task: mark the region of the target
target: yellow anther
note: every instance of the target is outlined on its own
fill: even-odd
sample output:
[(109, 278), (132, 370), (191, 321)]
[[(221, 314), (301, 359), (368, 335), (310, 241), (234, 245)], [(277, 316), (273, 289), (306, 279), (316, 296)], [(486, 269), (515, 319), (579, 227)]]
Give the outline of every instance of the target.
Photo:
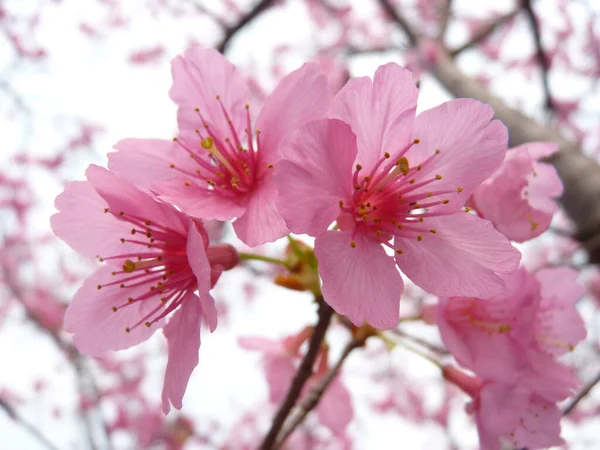
[(100, 290), (102, 286), (99, 284), (97, 286), (98, 291), (99, 290)]
[(120, 211), (119, 214), (119, 216), (123, 216), (125, 213), (122, 211)]
[(422, 168), (422, 165), (420, 164), (419, 165), (418, 164), (416, 168), (419, 172)]
[(430, 229), (429, 232), (435, 234), (437, 233), (437, 230), (435, 229)]
[(113, 312), (117, 312), (118, 308), (115, 306), (113, 306), (112, 309)]
[(355, 190), (360, 190), (361, 188), (362, 187), (358, 184), (354, 186)]
[(384, 158), (389, 159), (391, 157), (390, 153), (386, 152), (384, 154)]
[(267, 163), (267, 168), (270, 169), (274, 168), (274, 165), (270, 163), (268, 165)]
[(420, 143), (420, 139), (416, 138), (413, 140), (414, 145), (415, 144), (419, 144)]
[(411, 184), (413, 184), (417, 181), (414, 179), (410, 179), (409, 182)]
[(433, 195), (433, 193), (432, 192), (428, 192), (426, 195), (426, 197), (432, 197)]
[(128, 334), (131, 330), (129, 327), (126, 327), (125, 330)]
[(209, 136), (210, 137), (203, 138), (201, 141), (201, 146), (205, 149), (210, 149), (213, 147), (214, 143), (214, 142), (213, 138)]
[(421, 239), (423, 239), (421, 235), (417, 235), (417, 239), (419, 242), (423, 240)]
[(108, 213), (109, 212), (109, 208), (104, 208), (104, 213)]
[(360, 164), (356, 164), (356, 170), (359, 171), (363, 169), (363, 166)]
[(439, 174), (436, 174), (435, 177), (436, 180), (441, 180), (442, 178), (443, 177)]
[(136, 264), (132, 261), (128, 259), (124, 262), (123, 266), (123, 271), (127, 273), (132, 273), (136, 268)]
[(195, 109), (194, 107), (194, 110), (195, 112), (199, 112), (200, 110), (200, 109), (196, 107)]
[(351, 248), (356, 248), (356, 243), (355, 241), (351, 241), (350, 244)]
[(403, 228), (402, 224), (397, 224), (397, 226), (396, 226), (398, 230), (402, 230)]
[(162, 303), (166, 303), (167, 302), (167, 298), (165, 297), (161, 297), (160, 300)]
[(247, 111), (250, 107), (250, 105), (249, 104), (245, 104), (245, 109), (247, 109)]
[(219, 100), (220, 99), (220, 95), (216, 95), (216, 99)]
[(440, 149), (436, 149), (435, 152), (436, 155), (441, 153), (441, 150)]
[(121, 283), (119, 287), (121, 288), (125, 288), (125, 284), (123, 283)]
[(458, 193), (460, 193), (464, 190), (463, 189), (462, 187), (458, 187), (457, 190)]
[(256, 129), (255, 132), (257, 135), (261, 134), (261, 130), (260, 129)]
[(403, 250), (399, 249), (396, 249), (395, 252), (400, 255), (403, 254)]
[(130, 297), (127, 299), (128, 303), (133, 303), (134, 301), (135, 300), (131, 297)]
[(406, 157), (402, 157), (397, 163), (397, 165), (402, 173), (402, 174), (406, 176), (410, 170), (409, 163), (408, 159)]
[(185, 181), (184, 184), (184, 185), (188, 187), (192, 185), (191, 184), (189, 181)]
[(377, 237), (381, 237), (382, 235), (382, 230), (376, 230), (376, 233), (375, 233)]
[(449, 200), (445, 199), (447, 200), (443, 200), (442, 202), (443, 204), (447, 204), (451, 201)]
[(172, 138), (173, 142), (177, 142), (178, 140), (178, 138), (176, 137), (174, 137)]
[(151, 327), (151, 323), (147, 321), (144, 323), (145, 326), (149, 328)]
[(344, 206), (344, 202), (341, 200), (340, 199), (339, 204), (340, 208)]
[(125, 239), (124, 238), (120, 238), (120, 242), (123, 243), (125, 243)]
[(102, 257), (98, 257), (98, 261), (100, 262), (104, 262), (104, 259)]
[(367, 176), (365, 178), (364, 176), (364, 181), (368, 183), (369, 182), (371, 181), (371, 177)]
[(418, 221), (421, 223), (425, 222), (424, 221), (424, 218), (423, 217), (419, 217)]
[(175, 168), (175, 164), (172, 163), (168, 166), (171, 168)]

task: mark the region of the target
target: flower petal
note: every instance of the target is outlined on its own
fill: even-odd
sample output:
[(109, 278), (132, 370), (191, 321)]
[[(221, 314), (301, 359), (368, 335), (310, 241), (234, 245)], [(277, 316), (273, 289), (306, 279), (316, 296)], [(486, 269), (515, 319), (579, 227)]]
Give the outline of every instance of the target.
[[(64, 329), (70, 333), (74, 333), (73, 340), (76, 347), (83, 353), (90, 356), (98, 356), (107, 351), (125, 349), (137, 344), (149, 338), (162, 324), (162, 320), (147, 328), (143, 323), (139, 326), (132, 328), (141, 320), (160, 303), (157, 296), (154, 302), (152, 298), (132, 303), (127, 305), (127, 297), (134, 298), (147, 292), (148, 286), (143, 285), (122, 289), (117, 286), (96, 287), (113, 281), (111, 273), (115, 268), (108, 266), (102, 266), (86, 279), (83, 284), (77, 291), (65, 314)], [(121, 306), (126, 305), (115, 312), (112, 308)], [(126, 333), (128, 327), (133, 329)]]
[(246, 125), (246, 114), (245, 105), (250, 102), (250, 96), (246, 83), (233, 64), (217, 51), (213, 49), (195, 46), (188, 49), (183, 56), (179, 56), (173, 59), (172, 66), (173, 85), (170, 91), (171, 99), (181, 108), (192, 110), (197, 108), (204, 119), (220, 130), (229, 130), (229, 125), (221, 105), (228, 114), (237, 136), (243, 136)]
[(349, 233), (338, 231), (328, 231), (315, 241), (315, 253), (319, 262), (319, 271), (323, 281), (322, 291), (325, 301), (339, 314), (345, 315), (357, 326), (362, 326), (365, 321), (374, 327), (384, 329), (396, 327), (399, 319), (399, 303), (403, 288), (403, 282), (391, 256), (387, 255), (381, 245), (360, 234), (354, 238), (355, 248), (351, 246), (352, 237)]
[(378, 68), (372, 82), (368, 77), (356, 78), (349, 80), (336, 96), (332, 104), (331, 116), (342, 120), (350, 125), (358, 140), (358, 154), (355, 162), (363, 165), (366, 175), (371, 170), (378, 160), (382, 158), (385, 152), (389, 152), (393, 156), (404, 149), (408, 145), (413, 126), (417, 102), (418, 90), (412, 78), (411, 73), (393, 62)]
[(278, 194), (277, 187), (272, 176), (268, 175), (250, 196), (246, 210), (233, 224), (234, 229), (238, 238), (247, 245), (252, 247), (274, 241), (286, 235), (289, 231), (284, 220), (276, 208), (276, 201)]
[(257, 129), (261, 130), (260, 141), (261, 145), (259, 155), (259, 168), (278, 161), (281, 157), (280, 144), (296, 129), (310, 121), (325, 117), (331, 103), (331, 94), (326, 76), (321, 72), (317, 63), (313, 62), (305, 64), (285, 77), (281, 81), (265, 102), (256, 122)]
[(279, 162), (275, 169), (275, 179), (279, 192), (277, 208), (290, 228), (294, 233), (305, 233), (315, 236), (322, 234), (340, 213), (339, 202), (347, 200), (352, 194), (352, 166), (357, 152), (356, 138), (347, 124), (337, 119), (325, 119), (312, 122), (298, 130), (283, 151), (285, 160)]
[(396, 236), (394, 247), (404, 252), (396, 255), (396, 260), (401, 270), (416, 284), (426, 291), (439, 296), (458, 296), (488, 298), (505, 293), (506, 289), (505, 283), (496, 273), (510, 273), (517, 269), (520, 259), (520, 252), (510, 244), (507, 238), (496, 231), (490, 222), (468, 213), (461, 212), (453, 215), (425, 218), (427, 228), (437, 230), (435, 234), (424, 231), (421, 239)]
[(182, 301), (182, 306), (172, 317), (163, 331), (168, 343), (168, 352), (169, 352), (162, 393), (162, 409), (165, 414), (169, 413), (171, 404), (177, 409), (181, 409), (183, 397), (190, 377), (199, 360), (200, 336), (200, 329), (202, 313), (200, 299), (191, 292)]

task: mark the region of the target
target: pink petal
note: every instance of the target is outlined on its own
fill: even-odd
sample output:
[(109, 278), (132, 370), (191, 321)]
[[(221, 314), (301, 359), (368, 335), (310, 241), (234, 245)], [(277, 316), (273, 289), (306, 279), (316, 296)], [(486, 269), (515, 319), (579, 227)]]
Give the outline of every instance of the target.
[(563, 185), (561, 180), (553, 165), (545, 163), (536, 162), (533, 166), (534, 172), (529, 179), (530, 182), (528, 190), (529, 202), (533, 208), (552, 214), (559, 208), (555, 200), (563, 194)]
[[(111, 215), (104, 212), (108, 204), (96, 191), (88, 181), (75, 181), (68, 184), (63, 192), (55, 199), (55, 205), (59, 212), (51, 217), (50, 221), (53, 232), (77, 252), (91, 258), (135, 252), (139, 252), (139, 246), (134, 244), (121, 243), (120, 238), (130, 234), (131, 224), (120, 221)], [(122, 264), (121, 260), (115, 264)]]
[(135, 187), (131, 182), (120, 176), (114, 174), (99, 166), (90, 165), (86, 172), (86, 176), (100, 196), (106, 201), (112, 213), (118, 215), (122, 212), (166, 226), (178, 233), (183, 234), (187, 233), (187, 218), (172, 206), (155, 200), (146, 193)]
[(296, 365), (293, 358), (286, 353), (275, 355), (267, 354), (264, 361), (265, 374), (269, 389), (269, 398), (270, 402), (276, 405), (280, 404), (286, 396), (293, 378), (296, 372)]
[(542, 300), (536, 323), (534, 325), (534, 334), (539, 337), (538, 342), (543, 350), (555, 356), (561, 355), (571, 350), (586, 337), (586, 329), (582, 318), (574, 304), (585, 294), (584, 288), (576, 282), (579, 272), (566, 267), (543, 269), (536, 273), (536, 277), (541, 284), (542, 290)]
[[(420, 180), (430, 179), (438, 175), (443, 178), (412, 192), (425, 192), (435, 190), (447, 190), (457, 193), (445, 196), (451, 201), (447, 206), (437, 206), (438, 209), (455, 209), (462, 206), (476, 187), (499, 167), (504, 157), (507, 148), (508, 136), (506, 127), (498, 120), (492, 121), (493, 111), (490, 106), (471, 99), (455, 99), (419, 114), (414, 123), (413, 139), (419, 140), (406, 154), (410, 167), (420, 164), (433, 155), (433, 160), (424, 166), (418, 174)], [(441, 151), (436, 156), (436, 150)], [(460, 194), (457, 188), (462, 188)]]
[[(134, 328), (132, 327), (141, 320), (160, 303), (157, 297), (155, 302), (150, 299), (127, 304), (127, 297), (136, 297), (146, 292), (149, 286), (145, 285), (122, 289), (117, 286), (106, 286), (97, 290), (97, 286), (113, 281), (110, 274), (115, 268), (108, 266), (102, 266), (87, 278), (75, 294), (71, 303), (67, 309), (64, 321), (64, 329), (70, 333), (74, 333), (73, 340), (76, 347), (83, 353), (90, 356), (98, 356), (109, 350), (121, 350), (137, 344), (147, 339), (162, 325), (162, 321), (154, 324), (148, 328), (142, 324)], [(115, 312), (112, 308), (124, 305), (128, 305)], [(126, 327), (133, 328), (129, 333), (125, 331)]]
[(423, 232), (421, 242), (415, 238), (396, 237), (394, 247), (401, 250), (403, 254), (396, 254), (396, 260), (400, 268), (412, 281), (423, 289), (438, 296), (461, 296), (481, 298), (488, 298), (506, 293), (506, 285), (497, 273), (509, 273), (517, 269), (520, 259), (520, 252), (502, 235), (495, 230), (490, 222), (468, 213), (461, 212), (453, 215), (425, 218), (426, 229), (435, 229), (436, 233)]
[(166, 369), (162, 394), (162, 409), (166, 415), (170, 410), (170, 403), (177, 409), (182, 409), (182, 400), (190, 377), (199, 360), (198, 354), (200, 346), (200, 328), (202, 312), (200, 301), (196, 295), (189, 293), (184, 299), (181, 307), (171, 318), (163, 331), (168, 343), (168, 361)]
[(532, 394), (527, 405), (527, 409), (523, 413), (520, 418), (520, 422), (515, 431), (513, 441), (518, 448), (525, 447), (533, 449), (544, 449), (564, 444), (564, 440), (560, 436), (560, 432), (561, 428), (560, 423), (562, 415), (560, 410), (555, 403), (549, 401), (535, 394)]
[(278, 161), (281, 156), (280, 144), (296, 129), (310, 121), (324, 117), (330, 105), (331, 95), (326, 75), (322, 74), (317, 63), (312, 62), (305, 64), (285, 77), (281, 81), (265, 102), (256, 122), (257, 129), (261, 130), (260, 140), (261, 146), (258, 155), (263, 166)]
[(351, 398), (349, 392), (343, 384), (338, 376), (331, 384), (317, 407), (317, 414), (320, 423), (330, 429), (334, 435), (342, 435), (345, 431), (348, 425), (354, 419), (354, 412)]
[(192, 182), (189, 186), (185, 184), (185, 180), (178, 178), (162, 182), (151, 183), (152, 189), (160, 194), (159, 197), (163, 201), (172, 203), (180, 207), (183, 211), (192, 216), (224, 221), (229, 220), (244, 213), (248, 199), (248, 196), (242, 197), (238, 196), (230, 197), (223, 196), (213, 191), (208, 191), (205, 183), (201, 182)]
[(326, 302), (339, 314), (345, 315), (357, 326), (362, 326), (365, 321), (374, 327), (382, 329), (397, 327), (399, 316), (399, 303), (403, 288), (403, 281), (395, 266), (393, 259), (385, 253), (380, 244), (360, 234), (354, 238), (355, 248), (350, 247), (352, 239), (349, 233), (338, 231), (328, 231), (315, 241), (315, 253), (319, 262), (319, 271), (323, 281), (322, 291)]
[(518, 150), (522, 149), (527, 151), (531, 156), (534, 160), (538, 160), (546, 158), (558, 152), (559, 148), (557, 144), (553, 142), (533, 142), (525, 144), (513, 148), (512, 150)]
[(183, 56), (179, 56), (173, 59), (172, 66), (173, 85), (170, 91), (171, 98), (179, 107), (192, 110), (198, 108), (204, 119), (220, 130), (228, 130), (229, 126), (225, 115), (222, 110), (217, 95), (229, 115), (237, 135), (242, 137), (246, 126), (246, 114), (245, 105), (250, 102), (250, 95), (246, 84), (234, 65), (217, 51), (209, 48), (203, 48), (195, 46), (188, 49)]
[(418, 92), (410, 72), (393, 63), (378, 67), (373, 82), (367, 77), (350, 79), (337, 95), (332, 104), (330, 116), (341, 119), (350, 125), (358, 140), (358, 154), (355, 162), (363, 166), (367, 175), (378, 160), (382, 158), (385, 152), (389, 152), (393, 156), (403, 149), (409, 142), (415, 115)]
[(243, 348), (249, 350), (258, 350), (263, 352), (267, 354), (273, 353), (274, 354), (280, 353), (284, 353), (284, 350), (281, 344), (281, 341), (275, 340), (259, 337), (240, 337), (238, 340), (239, 345)]
[(283, 151), (285, 159), (277, 164), (275, 171), (275, 179), (279, 192), (277, 208), (290, 228), (294, 233), (305, 233), (315, 236), (322, 234), (340, 213), (339, 201), (348, 199), (352, 194), (352, 180), (353, 164), (356, 153), (356, 138), (348, 125), (341, 121), (329, 119), (311, 122), (297, 132)]
[(276, 201), (278, 193), (276, 184), (272, 176), (268, 175), (250, 196), (246, 210), (233, 224), (234, 229), (239, 239), (247, 245), (252, 247), (274, 241), (290, 233), (285, 222), (276, 208)]
[(174, 171), (169, 164), (178, 165), (183, 158), (183, 152), (178, 149), (178, 144), (170, 140), (150, 139), (126, 139), (117, 143), (114, 148), (119, 151), (108, 153), (108, 166), (109, 170), (127, 179), (140, 188), (150, 190), (150, 181), (155, 182), (167, 180), (179, 176), (179, 172)]

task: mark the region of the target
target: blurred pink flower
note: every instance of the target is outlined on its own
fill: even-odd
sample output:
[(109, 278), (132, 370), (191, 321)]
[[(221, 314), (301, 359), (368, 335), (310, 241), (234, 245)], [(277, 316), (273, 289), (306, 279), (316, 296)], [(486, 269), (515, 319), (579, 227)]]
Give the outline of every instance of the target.
[(145, 189), (152, 189), (165, 199), (176, 204), (189, 214), (209, 219), (226, 220), (237, 218), (233, 225), (238, 237), (250, 247), (276, 240), (289, 232), (275, 207), (277, 189), (271, 175), (272, 170), (280, 158), (280, 146), (292, 131), (310, 120), (323, 117), (329, 107), (330, 95), (327, 79), (319, 70), (318, 63), (308, 63), (284, 78), (265, 102), (253, 127), (248, 85), (234, 66), (215, 50), (192, 47), (182, 56), (175, 58), (172, 63), (173, 84), (169, 95), (178, 106), (179, 137), (171, 141), (152, 139), (128, 139), (120, 142), (114, 147), (120, 151), (109, 155), (109, 168), (126, 177)]
[(76, 293), (66, 312), (64, 326), (65, 330), (74, 333), (73, 341), (79, 350), (94, 357), (106, 351), (124, 349), (148, 339), (158, 327), (163, 326), (167, 316), (175, 312), (163, 330), (168, 342), (169, 354), (163, 391), (163, 410), (167, 413), (170, 409), (169, 400), (177, 408), (181, 408), (181, 401), (189, 378), (198, 361), (201, 319), (206, 320), (212, 332), (217, 327), (217, 314), (214, 301), (209, 291), (222, 271), (232, 268), (238, 261), (237, 253), (233, 247), (225, 245), (210, 247), (208, 237), (201, 222), (193, 219), (169, 205), (158, 202), (126, 180), (100, 167), (91, 165), (86, 172), (88, 181), (71, 182), (56, 200), (57, 213), (50, 219), (54, 233), (79, 253), (106, 263), (87, 278)]
[[(403, 282), (396, 265), (418, 286), (435, 295), (470, 295), (487, 298), (505, 292), (504, 282), (498, 273), (511, 272), (517, 268), (521, 254), (490, 223), (461, 210), (473, 190), (501, 164), (507, 145), (507, 130), (498, 120), (492, 120), (493, 110), (487, 105), (468, 99), (450, 101), (415, 117), (417, 90), (409, 72), (391, 63), (377, 69), (373, 82), (367, 77), (351, 79), (333, 100), (331, 114), (335, 119), (313, 121), (297, 131), (283, 150), (285, 159), (279, 163), (275, 176), (280, 195), (276, 204), (291, 231), (316, 236), (315, 250), (323, 283), (324, 298), (340, 314), (346, 315), (357, 327), (365, 321), (377, 328), (391, 328), (397, 325)], [(382, 245), (394, 251), (395, 259), (387, 255)], [(336, 220), (339, 230), (326, 230)]]
[(524, 145), (508, 150), (504, 161), (498, 170), (487, 179), (473, 192), (472, 205), (481, 216), (491, 221), (498, 230), (514, 241), (521, 242), (534, 238), (547, 230), (558, 206), (555, 200), (562, 195), (563, 185), (554, 167), (548, 163), (540, 162), (540, 159), (547, 157), (558, 151), (556, 144), (537, 142)]

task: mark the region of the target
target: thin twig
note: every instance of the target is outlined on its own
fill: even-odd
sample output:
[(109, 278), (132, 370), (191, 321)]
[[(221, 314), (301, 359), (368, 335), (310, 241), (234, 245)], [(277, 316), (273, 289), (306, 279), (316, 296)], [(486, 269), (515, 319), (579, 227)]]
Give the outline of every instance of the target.
[(523, 0), (522, 5), (523, 9), (527, 16), (531, 27), (536, 48), (536, 57), (540, 66), (541, 72), (542, 82), (545, 98), (545, 107), (548, 112), (553, 112), (554, 108), (550, 91), (548, 76), (549, 70), (549, 63), (542, 45), (539, 24), (536, 17), (530, 0)]
[(231, 40), (238, 31), (240, 30), (275, 3), (275, 0), (262, 0), (236, 23), (232, 26), (225, 29), (224, 32), (224, 36), (220, 43), (216, 47), (218, 51), (224, 54)]
[(285, 398), (278, 410), (274, 418), (269, 431), (265, 437), (260, 447), (260, 450), (269, 450), (273, 448), (277, 437), (286, 419), (299, 397), (306, 382), (313, 373), (313, 366), (317, 355), (323, 341), (333, 313), (332, 309), (322, 298), (318, 299), (319, 309), (319, 318), (311, 336), (306, 354), (296, 373)]
[(447, 350), (441, 347), (431, 343), (423, 339), (416, 336), (411, 335), (399, 329), (392, 329), (388, 331), (400, 337), (411, 341), (422, 346), (435, 353), (441, 356), (449, 354)]
[(565, 416), (572, 412), (572, 411), (582, 399), (586, 397), (589, 393), (600, 381), (600, 371), (593, 380), (592, 379), (589, 383), (585, 385), (582, 389), (571, 401), (563, 410), (562, 415)]
[(30, 424), (17, 414), (15, 410), (7, 403), (4, 400), (0, 399), (0, 409), (4, 409), (11, 419), (21, 426), (25, 430), (47, 448), (51, 450), (60, 450), (51, 442), (36, 428)]
[(378, 0), (379, 3), (389, 16), (395, 22), (400, 26), (407, 36), (409, 41), (410, 45), (414, 47), (418, 41), (416, 32), (412, 28), (406, 20), (399, 14), (391, 3), (387, 0)]
[(498, 29), (513, 19), (519, 11), (518, 9), (499, 17), (478, 29), (473, 35), (469, 41), (457, 48), (449, 51), (450, 57), (455, 57), (462, 52), (479, 44), (490, 36)]
[(290, 418), (289, 423), (282, 431), (275, 444), (275, 449), (279, 449), (298, 426), (302, 424), (308, 413), (314, 409), (318, 404), (324, 393), (337, 376), (342, 366), (346, 359), (353, 350), (364, 345), (364, 339), (360, 339), (355, 337), (347, 344), (337, 362), (303, 399), (299, 405), (294, 415)]

